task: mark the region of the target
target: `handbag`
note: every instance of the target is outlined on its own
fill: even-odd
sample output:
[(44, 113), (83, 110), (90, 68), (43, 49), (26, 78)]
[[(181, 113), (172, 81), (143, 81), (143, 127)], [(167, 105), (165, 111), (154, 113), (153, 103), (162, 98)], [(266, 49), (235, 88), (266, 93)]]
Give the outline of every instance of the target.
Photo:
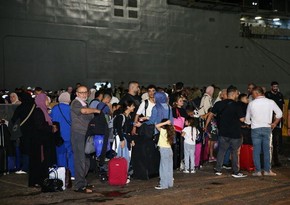
[(55, 137), (55, 144), (58, 148), (59, 147), (62, 145), (63, 145), (64, 141), (62, 137), (61, 136), (57, 134)]
[(185, 118), (180, 115), (178, 108), (176, 108), (176, 110), (177, 118), (174, 118), (173, 121), (174, 127), (176, 132), (180, 132), (181, 133), (184, 127)]
[(19, 119), (14, 123), (13, 123), (10, 121), (8, 125), (9, 130), (11, 135), (11, 139), (14, 140), (16, 140), (20, 138), (21, 136), (22, 138), (22, 133), (20, 127), (28, 120), (32, 113), (35, 107), (35, 105), (34, 103), (29, 113), (21, 123), (20, 119)]
[(51, 168), (49, 168), (49, 179), (53, 179), (57, 178), (57, 179), (61, 180), (63, 185), (62, 186), (62, 190), (65, 190), (66, 188), (65, 184), (66, 182), (66, 168), (64, 167), (59, 167), (55, 166)]
[(11, 140), (15, 140), (19, 139), (22, 135), (22, 133), (20, 127), (20, 119), (18, 119), (14, 124), (10, 121), (8, 125), (8, 128), (10, 132), (11, 136), (10, 140), (11, 138)]
[(47, 178), (43, 181), (41, 191), (44, 192), (54, 192), (63, 191), (63, 181), (60, 179), (58, 179), (58, 174), (56, 170), (54, 169), (52, 170), (50, 170), (49, 175), (53, 174), (54, 176), (54, 178)]
[(203, 134), (205, 132), (199, 132), (197, 128), (195, 128), (196, 130), (196, 144), (201, 143), (203, 143), (204, 140), (202, 139), (204, 139)]
[(91, 154), (95, 152), (94, 137), (95, 136), (89, 136), (86, 138), (85, 147), (85, 154)]

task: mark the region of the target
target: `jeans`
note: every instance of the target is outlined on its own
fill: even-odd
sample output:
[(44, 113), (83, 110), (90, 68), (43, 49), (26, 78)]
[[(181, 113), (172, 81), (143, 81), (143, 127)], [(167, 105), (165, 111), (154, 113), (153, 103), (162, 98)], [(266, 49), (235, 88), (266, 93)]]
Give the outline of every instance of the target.
[(263, 149), (264, 159), (264, 171), (269, 172), (271, 168), (270, 155), (270, 144), (271, 128), (265, 127), (261, 127), (263, 128), (258, 128), (252, 129), (251, 136), (252, 137), (254, 153), (253, 152), (254, 163), (256, 170), (256, 172), (260, 172), (261, 170), (261, 164), (260, 160), (261, 148)]
[(231, 148), (232, 160), (232, 166), (234, 173), (235, 174), (239, 173), (239, 149), (242, 144), (242, 138), (236, 138), (238, 139), (232, 138), (230, 138), (221, 136), (220, 139), (219, 144), (219, 148), (217, 158), (216, 170), (219, 171), (221, 171), (224, 160), (225, 154), (229, 147)]
[(184, 158), (185, 166), (185, 170), (189, 170), (189, 169), (193, 170), (195, 166), (195, 145), (191, 145), (191, 144), (184, 143)]
[(129, 150), (127, 146), (127, 142), (126, 138), (124, 138), (125, 144), (124, 148), (121, 148), (121, 146), (119, 143), (117, 150), (117, 157), (124, 157), (126, 159), (127, 163), (128, 172), (129, 172), (130, 164), (131, 159)]
[(22, 164), (21, 163), (22, 168), (20, 168), (24, 171), (27, 172), (29, 171), (29, 155), (25, 154), (22, 154), (21, 158)]
[[(230, 147), (229, 147), (226, 152), (224, 158), (223, 164), (225, 165), (229, 165), (230, 161), (230, 155), (231, 151)], [(218, 136), (218, 150), (220, 146), (220, 140), (221, 136)]]
[(159, 169), (160, 181), (160, 185), (162, 188), (166, 188), (173, 187), (173, 153), (171, 148), (166, 148), (160, 147), (160, 165)]
[(229, 165), (230, 164), (230, 160), (231, 148), (229, 147), (226, 152), (224, 158), (223, 164), (225, 165)]

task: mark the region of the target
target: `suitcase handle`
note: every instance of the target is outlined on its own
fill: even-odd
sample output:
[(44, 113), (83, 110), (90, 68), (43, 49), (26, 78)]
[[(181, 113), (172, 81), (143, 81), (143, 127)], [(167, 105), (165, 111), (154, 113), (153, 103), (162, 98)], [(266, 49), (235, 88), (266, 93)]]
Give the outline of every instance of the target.
[[(117, 134), (114, 138), (115, 144), (115, 149), (117, 152), (117, 142), (116, 137), (118, 136), (119, 137)], [(123, 157), (123, 149), (125, 148), (121, 148), (121, 157)], [(125, 139), (124, 138), (124, 140), (125, 140)], [(121, 141), (120, 140), (120, 142), (121, 142)], [(120, 147), (120, 144), (119, 145)], [(126, 147), (126, 144), (125, 145)]]

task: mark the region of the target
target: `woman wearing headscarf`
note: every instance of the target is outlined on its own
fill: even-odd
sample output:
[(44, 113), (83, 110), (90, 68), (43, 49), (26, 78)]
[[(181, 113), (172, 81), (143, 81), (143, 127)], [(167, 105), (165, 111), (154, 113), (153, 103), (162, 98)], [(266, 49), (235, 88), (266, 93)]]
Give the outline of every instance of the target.
[(52, 120), (55, 122), (59, 122), (60, 126), (60, 131), (62, 139), (63, 137), (64, 142), (61, 146), (57, 147), (56, 146), (57, 160), (57, 164), (60, 168), (60, 166), (69, 168), (71, 172), (72, 177), (74, 177), (75, 176), (74, 171), (74, 164), (72, 147), (71, 142), (71, 122), (70, 107), (69, 105), (71, 101), (70, 98), (70, 94), (67, 92), (61, 93), (58, 99), (59, 103), (52, 108), (51, 114)]
[[(159, 132), (155, 127), (156, 124), (160, 123), (162, 119), (169, 119), (173, 124), (173, 120), (171, 108), (168, 102), (168, 98), (164, 92), (155, 92), (154, 94), (155, 104), (152, 110), (150, 118), (142, 124), (146, 124), (143, 129), (147, 129), (149, 136), (145, 136), (141, 135), (135, 137), (135, 145), (133, 148), (132, 157), (132, 161), (134, 173), (134, 177), (140, 179), (147, 179), (151, 177), (155, 176), (159, 174), (159, 168), (160, 156), (159, 151), (156, 147), (156, 144), (153, 142), (151, 134), (154, 131), (150, 129), (154, 129), (155, 136), (157, 136)], [(134, 125), (138, 127), (141, 127), (140, 121)], [(154, 125), (152, 126), (145, 126), (147, 125)]]
[(208, 113), (209, 108), (211, 108), (213, 106), (212, 99), (214, 91), (214, 87), (212, 86), (208, 86), (206, 89), (206, 90), (201, 100), (200, 106), (199, 109), (199, 116), (204, 119), (206, 118), (206, 114)]
[(20, 151), (20, 169), (15, 173), (20, 174), (25, 174), (28, 172), (29, 162), (29, 160), (30, 140), (33, 134), (33, 127), (32, 118), (31, 116), (33, 111), (35, 107), (34, 100), (31, 96), (30, 94), (23, 92), (24, 93), (19, 93), (19, 97), (22, 103), (16, 108), (14, 113), (11, 119), (11, 122), (14, 126), (19, 119), (19, 124), (23, 123), (20, 127), (21, 132), (22, 136), (20, 138), (20, 145), (19, 143)]
[[(213, 101), (214, 87), (212, 86), (208, 86), (201, 100), (201, 102), (199, 110), (199, 117), (200, 115), (199, 126), (200, 128), (204, 128), (205, 122), (209, 112), (209, 110), (213, 105)], [(202, 163), (209, 160), (209, 153), (208, 144), (209, 138), (205, 136), (209, 136), (204, 134), (206, 134), (207, 133), (204, 133), (203, 136), (204, 137), (203, 139), (202, 148), (200, 152), (201, 159), (200, 160)], [(197, 166), (198, 162), (196, 162), (196, 164)]]
[[(133, 154), (135, 152), (137, 156), (134, 156), (133, 162), (134, 176), (141, 179), (148, 179), (149, 177), (158, 176), (159, 172), (160, 162), (160, 155), (159, 151), (156, 147), (155, 143), (151, 139), (152, 137), (142, 140), (138, 143), (137, 139), (139, 138), (139, 135), (136, 139), (136, 145), (133, 150)], [(152, 110), (151, 115), (148, 121), (144, 122), (145, 124), (150, 125), (154, 125), (154, 135), (159, 137), (159, 131), (155, 127), (155, 125), (160, 123), (164, 119), (169, 119), (173, 125), (173, 119), (171, 107), (168, 103), (168, 98), (165, 92), (156, 92), (154, 95), (155, 100), (155, 104)], [(148, 125), (147, 129), (151, 129)], [(146, 150), (144, 155), (144, 150)], [(158, 141), (157, 139), (154, 141)]]
[(21, 104), (21, 102), (18, 97), (19, 96), (15, 93), (13, 92), (11, 93), (10, 94), (10, 98), (11, 104), (13, 104), (17, 105)]
[(33, 133), (31, 140), (30, 151), (29, 178), (28, 183), (30, 187), (38, 187), (42, 185), (44, 179), (48, 177), (48, 168), (52, 166), (56, 163), (55, 144), (54, 140), (53, 135), (57, 130), (55, 126), (53, 126), (51, 118), (48, 113), (46, 102), (47, 98), (46, 94), (41, 93), (36, 96), (35, 101), (36, 107), (34, 111), (32, 117), (32, 121), (34, 126)]
[[(168, 99), (165, 93), (163, 92), (156, 92), (154, 95), (155, 101), (155, 105), (152, 109), (152, 113), (148, 121), (144, 122), (147, 124), (156, 124), (160, 123), (162, 119), (169, 119), (173, 125), (173, 118), (171, 108), (169, 104), (168, 103)], [(155, 130), (155, 133), (159, 131)]]

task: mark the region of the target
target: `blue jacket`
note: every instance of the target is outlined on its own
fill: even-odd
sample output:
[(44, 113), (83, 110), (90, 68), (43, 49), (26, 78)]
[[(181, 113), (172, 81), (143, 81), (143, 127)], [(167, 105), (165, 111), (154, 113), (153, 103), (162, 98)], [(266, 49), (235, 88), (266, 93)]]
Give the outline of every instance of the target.
[(52, 121), (56, 121), (60, 123), (60, 129), (61, 135), (65, 142), (66, 141), (70, 141), (71, 137), (71, 122), (70, 107), (69, 105), (62, 103), (59, 104), (54, 106), (52, 109), (51, 113)]

